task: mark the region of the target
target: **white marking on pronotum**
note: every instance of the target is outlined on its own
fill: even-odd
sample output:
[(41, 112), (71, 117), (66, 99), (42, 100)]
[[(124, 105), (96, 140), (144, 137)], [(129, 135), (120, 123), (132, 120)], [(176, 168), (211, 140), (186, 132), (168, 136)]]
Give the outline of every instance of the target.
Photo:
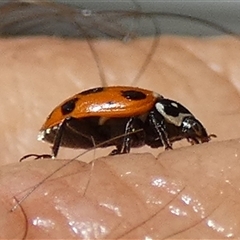
[[(174, 116), (169, 115), (165, 112), (164, 105), (159, 102), (158, 101), (155, 105), (155, 106), (157, 110), (165, 119), (167, 121), (170, 123), (174, 124), (176, 126), (181, 126), (182, 123), (184, 118), (186, 117), (193, 116), (192, 114), (188, 113), (183, 113), (179, 112), (178, 116), (174, 117)], [(171, 103), (173, 107), (175, 107), (177, 106), (178, 109), (178, 105), (175, 103)]]
[(178, 108), (178, 104), (174, 102), (172, 102), (171, 105), (176, 108)]

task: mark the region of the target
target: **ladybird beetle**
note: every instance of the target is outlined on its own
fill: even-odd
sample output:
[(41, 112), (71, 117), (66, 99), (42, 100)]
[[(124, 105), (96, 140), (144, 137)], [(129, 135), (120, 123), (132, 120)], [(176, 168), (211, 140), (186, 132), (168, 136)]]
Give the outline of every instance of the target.
[(139, 147), (145, 144), (153, 148), (164, 147), (167, 149), (172, 149), (172, 143), (185, 138), (192, 144), (197, 144), (209, 141), (213, 135), (208, 135), (200, 121), (195, 118), (193, 114), (178, 102), (165, 98), (159, 94), (151, 91), (139, 88), (126, 86), (114, 86), (110, 87), (103, 87), (93, 88), (79, 93), (68, 99), (54, 109), (40, 130), (38, 139), (52, 143), (52, 155), (39, 155), (40, 157), (49, 156), (56, 157), (60, 146), (72, 148), (79, 148), (88, 149), (95, 146), (100, 147), (115, 146), (116, 148), (109, 155), (129, 153), (132, 147)]

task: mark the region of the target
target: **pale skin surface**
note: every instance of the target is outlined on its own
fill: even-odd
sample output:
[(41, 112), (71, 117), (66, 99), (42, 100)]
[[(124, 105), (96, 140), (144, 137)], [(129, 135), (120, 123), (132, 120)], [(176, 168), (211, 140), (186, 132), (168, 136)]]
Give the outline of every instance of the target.
[[(1, 106), (1, 151), (0, 190), (1, 198), (0, 238), (102, 238), (113, 239), (123, 238), (127, 239), (204, 238), (240, 238), (240, 142), (239, 138), (240, 134), (240, 42), (230, 38), (206, 40), (162, 37), (149, 67), (133, 85), (154, 90), (169, 98), (179, 101), (192, 111), (210, 132), (217, 134), (218, 138), (209, 143), (191, 147), (183, 141), (174, 145), (174, 150), (164, 152), (163, 149), (154, 150), (155, 157), (151, 155), (152, 149), (144, 148), (134, 150), (135, 154), (131, 154), (97, 159), (97, 156), (107, 156), (111, 149), (105, 151), (99, 150), (78, 158), (89, 162), (95, 157), (94, 165), (75, 161), (52, 176), (52, 180), (47, 181), (23, 201), (14, 211), (10, 212), (15, 203), (14, 196), (19, 200), (27, 194), (26, 190), (36, 184), (67, 161), (61, 160), (45, 160), (18, 162), (20, 157), (28, 153), (50, 153), (49, 144), (36, 141), (37, 131), (51, 110), (69, 96), (88, 88), (102, 85), (98, 70), (87, 44), (83, 42), (44, 38), (5, 40), (0, 41), (1, 54), (0, 59), (1, 66), (0, 77), (2, 82), (0, 90)], [(136, 40), (124, 45), (119, 42), (101, 42), (94, 44), (104, 69), (106, 81), (109, 85), (131, 85), (148, 51), (151, 40)], [(59, 159), (74, 156), (83, 151), (69, 150), (59, 152)]]

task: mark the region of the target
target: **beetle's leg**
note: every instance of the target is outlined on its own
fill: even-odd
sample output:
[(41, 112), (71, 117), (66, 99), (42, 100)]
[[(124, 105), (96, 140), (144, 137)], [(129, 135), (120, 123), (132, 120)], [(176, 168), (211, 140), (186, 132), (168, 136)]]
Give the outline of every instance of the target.
[(127, 122), (125, 128), (124, 135), (122, 143), (122, 145), (118, 145), (116, 150), (115, 148), (110, 154), (111, 155), (123, 154), (128, 153), (130, 152), (131, 144), (131, 138), (130, 134), (131, 134), (133, 130), (133, 126), (134, 118), (130, 118)]
[(25, 160), (26, 159), (31, 158), (29, 157), (34, 157), (34, 160), (48, 158), (52, 158), (52, 155), (50, 154), (28, 154), (26, 155), (21, 158), (20, 158), (19, 162), (21, 162)]
[(165, 147), (165, 151), (166, 150), (172, 149), (172, 145), (169, 139), (165, 128), (164, 119), (160, 120), (162, 121), (157, 121), (155, 116), (153, 112), (150, 112), (149, 115), (149, 122), (152, 127), (153, 125), (153, 127), (160, 138), (162, 142), (162, 143)]
[(200, 142), (195, 138), (187, 138), (187, 141), (192, 145), (199, 144)]
[(113, 150), (112, 151), (109, 155), (110, 156), (121, 154), (121, 146), (117, 146), (117, 148)]
[(34, 157), (34, 160), (48, 158), (55, 158), (57, 156), (61, 142), (62, 137), (66, 124), (69, 120), (71, 118), (66, 118), (59, 124), (56, 135), (54, 139), (53, 145), (52, 148), (52, 154), (29, 154), (22, 157), (19, 161), (21, 162), (26, 159), (32, 157)]
[(125, 129), (124, 137), (122, 146), (121, 151), (122, 154), (127, 153), (131, 152), (130, 151), (131, 145), (131, 139), (130, 132), (131, 134), (133, 130), (133, 126), (134, 118), (130, 118), (127, 123)]
[(59, 148), (61, 144), (62, 137), (67, 123), (72, 118), (65, 118), (59, 125), (53, 142), (52, 151), (52, 158), (55, 158), (57, 156), (59, 149)]

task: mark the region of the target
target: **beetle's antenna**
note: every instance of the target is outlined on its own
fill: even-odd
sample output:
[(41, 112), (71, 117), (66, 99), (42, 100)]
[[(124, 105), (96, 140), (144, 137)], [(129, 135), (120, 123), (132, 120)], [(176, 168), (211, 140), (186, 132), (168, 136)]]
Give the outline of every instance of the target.
[(65, 118), (58, 126), (57, 132), (55, 136), (54, 142), (53, 143), (52, 152), (54, 159), (57, 155), (61, 144), (62, 137), (67, 123), (70, 119), (71, 118)]

